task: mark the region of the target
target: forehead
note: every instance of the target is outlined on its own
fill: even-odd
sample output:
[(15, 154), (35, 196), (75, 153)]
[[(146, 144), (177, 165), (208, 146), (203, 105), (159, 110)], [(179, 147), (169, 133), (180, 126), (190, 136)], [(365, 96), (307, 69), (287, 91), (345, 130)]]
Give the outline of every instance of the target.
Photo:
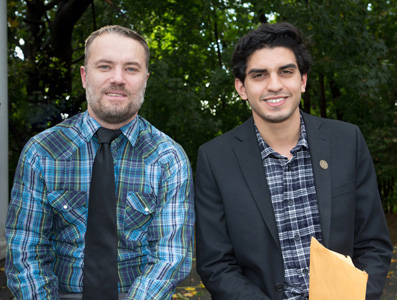
[(137, 41), (129, 37), (123, 36), (119, 34), (115, 33), (104, 33), (94, 39), (89, 47), (88, 52), (88, 62), (93, 63), (98, 60), (105, 60), (116, 61), (129, 60), (133, 59), (136, 60), (141, 61), (142, 65), (145, 65), (145, 51), (143, 46)]
[(288, 48), (282, 47), (277, 47), (273, 48), (264, 48), (254, 51), (248, 59), (247, 64), (247, 68), (246, 72), (248, 73), (250, 69), (254, 68), (269, 69), (278, 68), (285, 65), (289, 64), (293, 64), (297, 65), (296, 58), (293, 51)]

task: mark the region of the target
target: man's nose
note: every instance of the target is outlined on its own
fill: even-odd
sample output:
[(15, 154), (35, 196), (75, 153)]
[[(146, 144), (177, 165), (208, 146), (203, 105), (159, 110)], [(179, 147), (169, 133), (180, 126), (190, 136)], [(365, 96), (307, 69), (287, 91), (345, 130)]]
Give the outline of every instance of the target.
[(277, 92), (283, 89), (283, 85), (278, 75), (279, 74), (271, 74), (269, 77), (268, 83), (267, 87), (268, 91), (273, 92)]
[(112, 75), (110, 80), (111, 84), (122, 85), (126, 84), (125, 83), (125, 79), (123, 70), (120, 68), (114, 68)]

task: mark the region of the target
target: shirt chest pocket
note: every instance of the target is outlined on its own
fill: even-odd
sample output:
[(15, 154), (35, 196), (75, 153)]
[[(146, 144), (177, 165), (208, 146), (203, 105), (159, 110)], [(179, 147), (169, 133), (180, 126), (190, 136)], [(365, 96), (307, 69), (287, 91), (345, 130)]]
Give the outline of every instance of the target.
[(48, 199), (52, 208), (58, 211), (65, 212), (69, 212), (75, 209), (81, 208), (81, 207), (86, 205), (87, 201), (87, 193), (83, 191), (68, 191), (63, 190), (59, 191), (53, 191), (48, 194)]
[(156, 195), (139, 192), (128, 192), (127, 197), (125, 213), (125, 228), (127, 231), (134, 230), (142, 229), (146, 229), (150, 223), (155, 213), (156, 203)]
[(54, 225), (58, 230), (62, 230), (66, 228), (71, 227), (72, 224), (76, 226), (85, 226), (87, 211), (87, 192), (83, 191), (75, 191), (59, 190), (48, 193), (48, 200), (50, 205), (51, 205), (54, 216)]

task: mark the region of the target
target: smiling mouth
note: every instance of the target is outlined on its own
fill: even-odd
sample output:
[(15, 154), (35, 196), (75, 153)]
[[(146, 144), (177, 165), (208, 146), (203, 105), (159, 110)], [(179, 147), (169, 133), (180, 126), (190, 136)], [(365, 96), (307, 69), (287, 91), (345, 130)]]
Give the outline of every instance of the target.
[(106, 96), (113, 97), (125, 97), (126, 95), (125, 94), (113, 93), (105, 93)]
[(270, 99), (264, 101), (271, 103), (278, 103), (283, 101), (288, 97), (284, 97), (282, 98)]

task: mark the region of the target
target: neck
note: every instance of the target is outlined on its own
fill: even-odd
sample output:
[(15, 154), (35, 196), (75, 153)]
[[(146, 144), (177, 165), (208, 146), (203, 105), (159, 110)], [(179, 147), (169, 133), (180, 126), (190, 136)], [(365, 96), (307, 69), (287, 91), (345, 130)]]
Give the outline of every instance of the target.
[(129, 123), (136, 117), (138, 113), (136, 113), (128, 119), (122, 122), (116, 123), (107, 122), (107, 121), (102, 118), (98, 117), (90, 107), (89, 105), (88, 107), (88, 112), (90, 116), (94, 119), (103, 127), (107, 129), (117, 130)]
[(300, 116), (298, 113), (297, 115), (288, 120), (279, 123), (261, 122), (257, 123), (254, 116), (255, 123), (262, 137), (271, 148), (280, 154), (285, 156), (290, 159), (292, 156), (290, 150), (295, 147), (299, 139), (300, 133)]

